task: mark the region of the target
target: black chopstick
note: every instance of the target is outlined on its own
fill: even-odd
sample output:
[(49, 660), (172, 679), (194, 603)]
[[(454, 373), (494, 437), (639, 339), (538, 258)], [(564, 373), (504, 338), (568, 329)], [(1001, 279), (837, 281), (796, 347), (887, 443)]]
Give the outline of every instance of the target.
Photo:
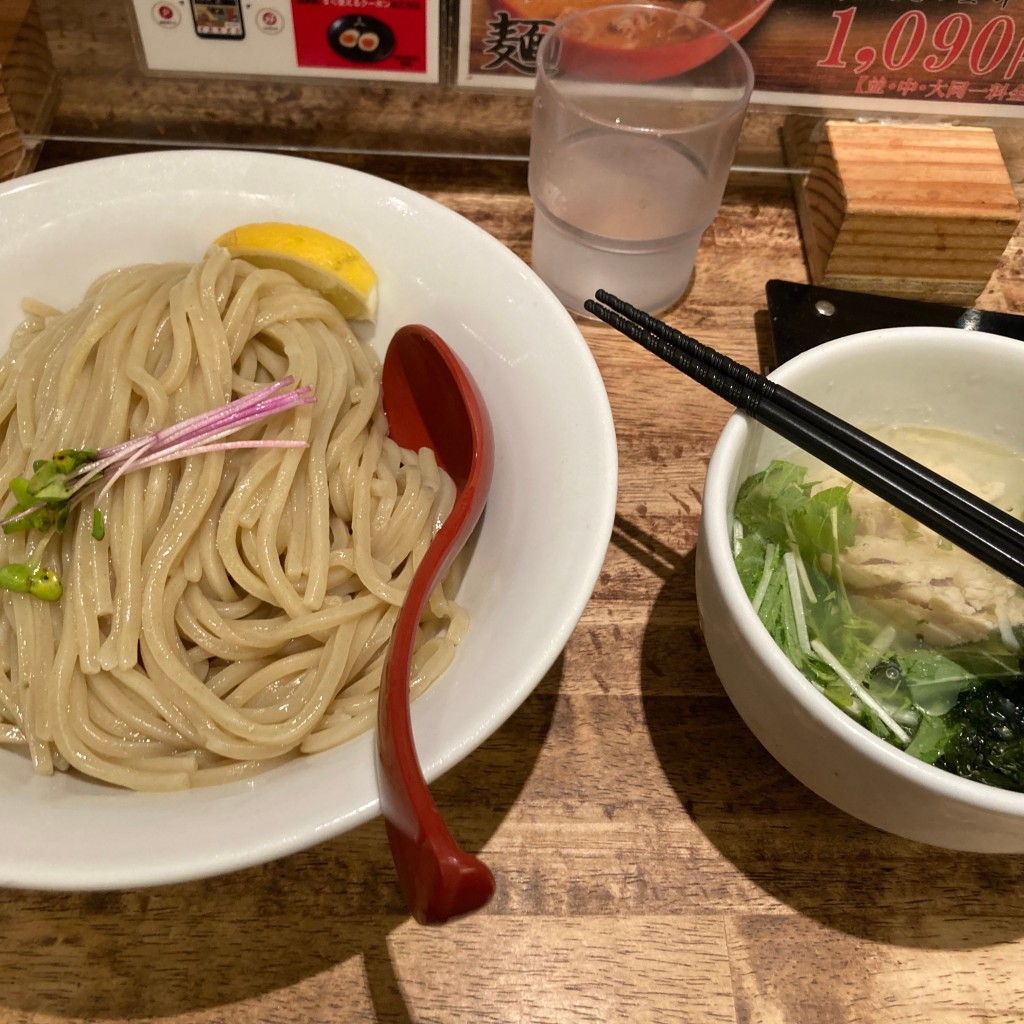
[(584, 306), (590, 312), (766, 426), (887, 501), (1024, 587), (1024, 524), (1013, 517), (809, 401), (601, 289)]
[(911, 486), (919, 486), (943, 501), (952, 500), (966, 513), (1024, 543), (1024, 523), (929, 469), (867, 433), (716, 351), (606, 291), (599, 290), (595, 297), (622, 316), (681, 349), (696, 360), (727, 376), (735, 378), (760, 395), (760, 401), (769, 398), (834, 438), (872, 457)]

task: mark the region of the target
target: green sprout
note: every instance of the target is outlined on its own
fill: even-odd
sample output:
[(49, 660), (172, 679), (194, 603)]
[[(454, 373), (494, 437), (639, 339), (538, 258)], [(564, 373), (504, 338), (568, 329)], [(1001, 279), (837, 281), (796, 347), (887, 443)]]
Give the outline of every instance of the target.
[(56, 602), (62, 596), (63, 588), (59, 573), (41, 566), (22, 563), (11, 563), (0, 568), (0, 588), (18, 593), (26, 593), (45, 601)]
[[(57, 452), (50, 460), (37, 460), (33, 465), (32, 478), (18, 477), (11, 480), (9, 488), (16, 503), (2, 522), (4, 532), (9, 534), (30, 529), (43, 530), (56, 529), (61, 533), (65, 527), (74, 493), (68, 476), (97, 459), (98, 451), (94, 449), (67, 449)], [(99, 473), (93, 478), (99, 479)]]

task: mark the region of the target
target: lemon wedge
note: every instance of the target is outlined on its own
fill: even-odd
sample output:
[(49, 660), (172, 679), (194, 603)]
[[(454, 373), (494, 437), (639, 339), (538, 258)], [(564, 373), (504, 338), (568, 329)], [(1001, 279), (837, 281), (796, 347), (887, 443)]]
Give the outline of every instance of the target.
[(264, 222), (244, 225), (222, 234), (214, 242), (234, 256), (261, 268), (287, 271), (302, 284), (323, 294), (348, 319), (375, 321), (377, 310), (377, 274), (359, 251), (347, 242), (313, 228), (281, 222)]

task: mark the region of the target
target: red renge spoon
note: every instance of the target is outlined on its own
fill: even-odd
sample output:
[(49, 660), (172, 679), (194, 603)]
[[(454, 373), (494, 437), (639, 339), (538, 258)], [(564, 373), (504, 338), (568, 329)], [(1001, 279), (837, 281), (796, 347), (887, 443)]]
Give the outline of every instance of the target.
[(462, 363), (438, 335), (422, 325), (409, 325), (398, 330), (385, 353), (382, 377), (383, 403), (391, 437), (402, 447), (410, 449), (431, 448), (456, 485), (455, 504), (417, 568), (394, 629), (382, 677), (378, 708), (378, 775), (382, 809), (400, 886), (413, 917), (421, 924), (440, 924), (485, 906), (496, 888), (492, 872), (476, 857), (462, 850), (452, 837), (430, 793), (419, 764), (411, 726), (409, 684), (413, 644), (427, 599), (471, 534), (483, 511), (493, 472), (494, 458), (492, 426), (478, 389)]

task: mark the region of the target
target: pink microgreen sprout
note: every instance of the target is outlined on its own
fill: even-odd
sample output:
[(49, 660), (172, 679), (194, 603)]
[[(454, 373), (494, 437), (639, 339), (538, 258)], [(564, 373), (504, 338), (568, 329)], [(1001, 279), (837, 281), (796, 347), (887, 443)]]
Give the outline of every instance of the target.
[[(212, 410), (178, 422), (160, 430), (105, 449), (64, 449), (47, 460), (36, 460), (31, 477), (13, 478), (9, 487), (16, 504), (0, 522), (5, 534), (30, 529), (63, 531), (71, 508), (102, 482), (96, 501), (97, 505), (117, 480), (128, 472), (195, 455), (239, 449), (306, 447), (306, 441), (283, 439), (224, 441), (227, 436), (276, 414), (316, 400), (309, 385), (292, 389), (295, 380), (289, 375)], [(53, 571), (16, 563), (0, 568), (0, 588), (31, 593), (46, 600), (58, 600), (62, 591), (59, 578)], [(106, 529), (100, 509), (93, 509), (91, 536), (102, 540)], [(45, 586), (35, 585), (40, 573), (45, 573)]]

